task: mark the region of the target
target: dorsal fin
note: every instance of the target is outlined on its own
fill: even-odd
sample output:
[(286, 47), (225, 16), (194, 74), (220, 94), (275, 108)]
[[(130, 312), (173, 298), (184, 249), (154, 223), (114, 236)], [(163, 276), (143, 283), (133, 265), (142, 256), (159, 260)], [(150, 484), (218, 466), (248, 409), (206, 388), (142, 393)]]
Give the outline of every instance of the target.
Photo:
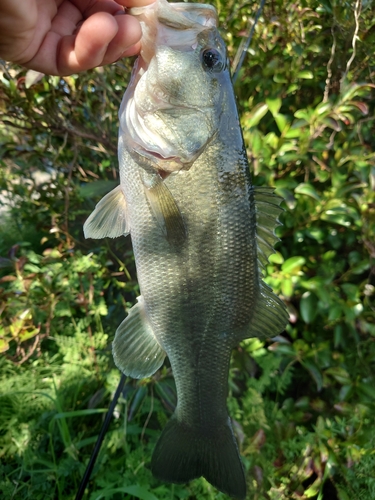
[(271, 288), (262, 280), (262, 270), (268, 262), (269, 255), (275, 253), (274, 246), (279, 240), (274, 231), (277, 226), (281, 225), (278, 218), (283, 209), (279, 207), (283, 199), (275, 194), (273, 189), (268, 187), (253, 187), (253, 192), (255, 204), (256, 218), (256, 232), (259, 273), (259, 292), (252, 307), (253, 307), (253, 315), (249, 325), (236, 333), (236, 339), (239, 341), (252, 337), (257, 337), (261, 338), (272, 337), (283, 331), (288, 322), (289, 316), (285, 305), (281, 299), (273, 293)]
[(278, 218), (283, 209), (279, 206), (284, 199), (279, 196), (274, 194), (274, 189), (267, 187), (254, 187), (254, 197), (256, 209), (256, 218), (257, 226), (256, 231), (257, 237), (258, 263), (260, 267), (260, 272), (268, 262), (269, 256), (273, 253), (275, 253), (274, 246), (280, 240), (275, 234), (275, 229), (281, 224)]

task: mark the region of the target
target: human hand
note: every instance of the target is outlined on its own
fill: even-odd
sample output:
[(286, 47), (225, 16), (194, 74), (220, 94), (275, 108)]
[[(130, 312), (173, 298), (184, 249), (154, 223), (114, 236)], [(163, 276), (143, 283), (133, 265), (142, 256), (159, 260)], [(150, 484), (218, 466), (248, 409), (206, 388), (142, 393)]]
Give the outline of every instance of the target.
[(139, 22), (133, 16), (124, 14), (124, 7), (132, 7), (150, 4), (152, 0), (5, 0), (0, 0), (0, 58), (20, 64), (26, 67), (46, 74), (63, 76), (111, 63), (122, 57), (137, 54), (140, 49), (141, 28)]

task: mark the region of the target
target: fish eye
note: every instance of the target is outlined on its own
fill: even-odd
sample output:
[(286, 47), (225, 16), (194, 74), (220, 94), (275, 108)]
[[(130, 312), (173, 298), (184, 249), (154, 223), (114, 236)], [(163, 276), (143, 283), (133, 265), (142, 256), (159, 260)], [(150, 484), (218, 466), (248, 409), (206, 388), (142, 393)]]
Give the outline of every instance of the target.
[(217, 72), (221, 71), (224, 68), (223, 59), (221, 55), (218, 50), (213, 48), (203, 50), (201, 54), (201, 58), (204, 68), (210, 71)]

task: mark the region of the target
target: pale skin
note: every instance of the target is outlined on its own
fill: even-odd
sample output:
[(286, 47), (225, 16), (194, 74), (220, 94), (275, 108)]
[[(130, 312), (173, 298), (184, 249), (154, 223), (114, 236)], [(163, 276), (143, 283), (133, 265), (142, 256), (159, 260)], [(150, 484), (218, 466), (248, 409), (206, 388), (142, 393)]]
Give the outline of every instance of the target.
[(123, 57), (137, 54), (140, 49), (141, 28), (137, 19), (125, 13), (125, 9), (150, 4), (152, 0), (5, 0), (0, 0), (0, 58), (46, 74), (65, 76), (114, 62)]

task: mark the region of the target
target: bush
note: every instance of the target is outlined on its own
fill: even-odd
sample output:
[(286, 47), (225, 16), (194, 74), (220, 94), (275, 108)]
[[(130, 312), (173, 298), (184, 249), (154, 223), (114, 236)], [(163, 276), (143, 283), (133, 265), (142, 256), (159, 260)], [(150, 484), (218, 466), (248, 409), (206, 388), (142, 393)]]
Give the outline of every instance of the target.
[[(229, 406), (247, 471), (249, 499), (276, 500), (299, 499), (338, 500), (375, 498), (374, 422), (375, 398), (375, 162), (373, 85), (375, 41), (370, 3), (305, 0), (299, 3), (276, 0), (265, 5), (236, 87), (244, 136), (255, 185), (272, 185), (285, 200), (281, 241), (268, 266), (266, 281), (284, 298), (292, 318), (284, 334), (266, 341), (247, 339), (234, 352), (231, 368)], [(130, 74), (131, 60), (65, 78), (45, 77), (33, 82), (33, 73), (5, 63), (1, 72), (0, 177), (1, 204), (0, 241), (0, 379), (0, 425), (1, 441), (0, 490), (5, 498), (74, 498), (108, 405), (120, 378), (109, 351), (114, 331), (139, 294), (130, 240), (84, 241), (81, 226), (100, 197), (117, 185), (117, 111)], [(150, 474), (149, 465), (153, 447), (177, 400), (171, 370), (166, 364), (156, 375), (142, 381), (127, 380), (90, 481), (86, 498), (199, 499), (225, 498), (202, 478), (181, 486), (160, 483)], [(257, 2), (240, 3), (217, 1), (222, 31), (232, 59), (258, 8)]]

